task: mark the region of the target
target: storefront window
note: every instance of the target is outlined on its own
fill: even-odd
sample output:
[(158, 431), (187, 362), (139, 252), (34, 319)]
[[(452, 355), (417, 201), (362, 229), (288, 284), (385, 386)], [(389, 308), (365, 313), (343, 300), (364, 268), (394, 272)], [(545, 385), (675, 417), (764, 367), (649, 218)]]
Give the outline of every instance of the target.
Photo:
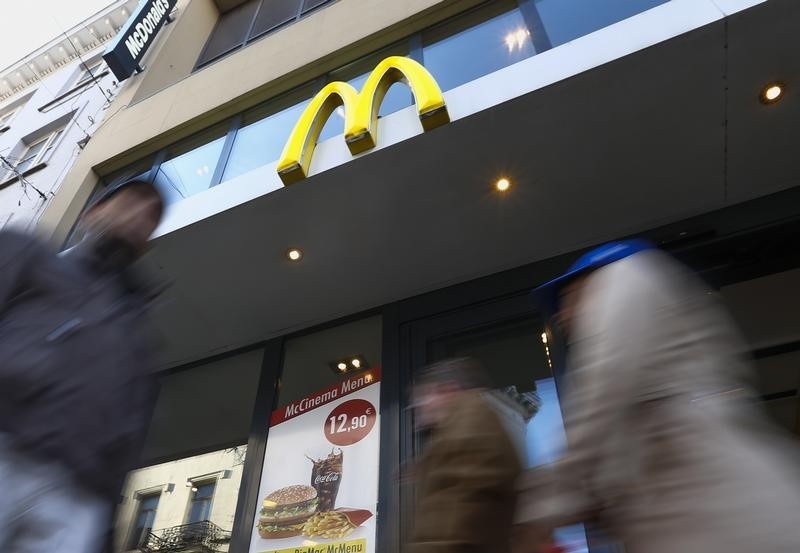
[(170, 153), (168, 159), (160, 165), (155, 181), (165, 198), (166, 203), (170, 204), (186, 198), (210, 188), (226, 137), (217, 134), (218, 138), (209, 137), (211, 142), (198, 137), (186, 145), (180, 146)]
[(286, 341), (276, 410), (272, 413), (258, 496), (260, 509), (254, 517), (250, 551), (289, 550), (312, 544), (322, 544), (331, 550), (375, 551), (380, 425), (378, 419), (382, 328), (380, 317), (372, 317)]
[[(553, 353), (541, 322), (533, 318), (523, 318), (490, 324), (476, 329), (455, 332), (427, 342), (426, 362), (431, 362), (458, 357), (470, 357), (478, 360), (489, 373), (494, 389), (485, 396), (499, 414), (526, 467), (531, 468), (556, 461), (566, 449), (566, 437), (554, 370)], [(553, 535), (558, 545), (571, 552), (578, 553), (589, 551), (586, 533), (583, 524), (557, 529)], [(461, 315), (443, 325), (454, 324), (459, 327)], [(418, 449), (424, 449), (424, 439), (418, 443)]]
[[(420, 61), (433, 76), (444, 92), (596, 30), (666, 2), (667, 0), (498, 0), (479, 7), (351, 63), (260, 107), (245, 113), (237, 120), (227, 122), (224, 127), (205, 131), (187, 143), (170, 148), (154, 179), (170, 204), (278, 160), (290, 132), (309, 100), (321, 87), (321, 82), (346, 81), (360, 91), (372, 70), (383, 59), (392, 55), (411, 56)], [(300, 0), (283, 0), (269, 3), (262, 0), (250, 0), (223, 14), (209, 41), (200, 63), (205, 63), (243, 45), (246, 41), (296, 18), (328, 1), (306, 1), (300, 8)], [(412, 105), (413, 95), (405, 84), (397, 83), (388, 90), (380, 108), (379, 117), (385, 116)], [(320, 133), (319, 141), (342, 135), (344, 131), (344, 109), (340, 107), (329, 118)], [(232, 141), (230, 152), (225, 148), (227, 133)]]
[(163, 550), (168, 546), (174, 551), (210, 551), (227, 552), (242, 478), (246, 449), (246, 444), (213, 452), (180, 459), (135, 470), (129, 474), (117, 514), (116, 538), (118, 542), (115, 551)]
[(424, 64), (437, 81), (442, 89), (446, 91), (534, 55), (535, 51), (530, 30), (520, 9), (516, 8), (494, 16), (489, 19), (479, 23), (473, 19), (478, 14), (457, 20), (450, 24), (431, 30), (423, 35), (424, 45), (423, 54)]
[(292, 129), (308, 103), (308, 100), (286, 108), (245, 126), (237, 132), (236, 138), (224, 172), (223, 182), (230, 180), (257, 168), (276, 161), (279, 157)]
[(193, 551), (214, 544), (215, 550), (226, 551), (233, 527), (264, 352), (258, 349), (162, 376), (158, 398), (138, 469), (129, 472), (118, 509), (115, 536), (115, 551), (134, 550), (145, 542), (154, 551), (167, 543), (178, 543)]
[(667, 2), (669, 0), (535, 0), (535, 5), (545, 30), (551, 46), (555, 47), (600, 29)]

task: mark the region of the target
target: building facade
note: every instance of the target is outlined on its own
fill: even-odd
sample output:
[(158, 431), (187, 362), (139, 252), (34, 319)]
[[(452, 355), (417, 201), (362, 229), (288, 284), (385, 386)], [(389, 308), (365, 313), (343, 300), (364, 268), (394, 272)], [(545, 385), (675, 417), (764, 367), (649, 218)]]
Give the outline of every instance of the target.
[[(150, 34), (140, 70), (124, 82), (110, 109), (115, 113), (94, 133), (40, 221), (39, 229), (58, 244), (67, 242), (77, 217), (95, 192), (134, 175), (157, 183), (169, 204), (148, 263), (171, 286), (153, 322), (164, 337), (162, 390), (143, 456), (127, 485), (118, 515), (117, 549), (155, 551), (173, 536), (186, 551), (198, 546), (235, 552), (278, 550), (282, 542), (260, 542), (256, 527), (268, 457), (272, 413), (341, 383), (357, 369), (380, 369), (379, 432), (373, 551), (398, 552), (408, 528), (414, 492), (393, 477), (401, 464), (414, 459), (422, 448), (407, 401), (416, 368), (445, 357), (471, 354), (489, 367), (499, 388), (533, 394), (541, 405), (532, 422), (524, 417), (526, 457), (532, 465), (553, 458), (563, 446), (557, 388), (565, 364), (562, 339), (527, 301), (528, 290), (558, 273), (582, 250), (605, 241), (634, 235), (647, 237), (691, 266), (726, 300), (752, 349), (763, 406), (787, 432), (800, 432), (800, 295), (800, 255), (793, 245), (800, 236), (800, 182), (794, 161), (800, 61), (796, 57), (800, 11), (793, 0), (413, 0), (405, 2), (284, 0), (178, 0), (170, 23)], [(591, 529), (577, 527), (562, 534), (575, 550), (608, 551)], [(297, 458), (320, 456), (300, 443)], [(342, 486), (352, 478), (346, 457)], [(247, 456), (240, 465), (235, 454), (246, 446)]]
[(34, 226), (46, 205), (57, 192), (70, 167), (101, 124), (119, 88), (116, 79), (110, 72), (101, 58), (106, 43), (113, 38), (127, 19), (127, 15), (137, 4), (132, 0), (117, 0), (106, 8), (0, 72), (0, 187), (0, 227), (11, 225), (17, 228), (28, 229)]

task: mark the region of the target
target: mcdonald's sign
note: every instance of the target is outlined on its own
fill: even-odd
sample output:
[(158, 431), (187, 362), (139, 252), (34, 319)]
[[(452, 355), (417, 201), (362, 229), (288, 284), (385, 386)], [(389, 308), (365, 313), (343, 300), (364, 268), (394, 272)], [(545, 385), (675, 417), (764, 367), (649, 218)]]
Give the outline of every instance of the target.
[(377, 126), (379, 109), (384, 97), (391, 85), (397, 82), (404, 82), (411, 88), (423, 129), (427, 131), (449, 122), (449, 116), (441, 90), (429, 72), (418, 62), (406, 57), (392, 56), (381, 61), (371, 73), (360, 92), (348, 83), (338, 81), (329, 83), (317, 93), (303, 112), (290, 135), (277, 166), (278, 175), (286, 186), (306, 177), (320, 132), (333, 111), (340, 106), (344, 106), (345, 130), (345, 140), (351, 153), (355, 155), (375, 147), (377, 140)]

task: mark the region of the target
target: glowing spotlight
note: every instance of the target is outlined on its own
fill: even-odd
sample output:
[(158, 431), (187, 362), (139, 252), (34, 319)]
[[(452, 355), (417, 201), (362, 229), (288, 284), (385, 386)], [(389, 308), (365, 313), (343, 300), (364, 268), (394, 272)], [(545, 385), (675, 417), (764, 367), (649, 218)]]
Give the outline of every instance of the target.
[(510, 189), (511, 183), (509, 179), (505, 178), (501, 178), (496, 181), (495, 186), (496, 189), (501, 192), (504, 192)]
[(303, 256), (303, 254), (301, 250), (296, 248), (292, 248), (287, 251), (287, 256), (290, 261), (296, 262), (300, 260)]
[(766, 104), (772, 104), (777, 102), (783, 97), (784, 93), (784, 88), (782, 84), (776, 83), (770, 83), (763, 88), (760, 97), (761, 101)]

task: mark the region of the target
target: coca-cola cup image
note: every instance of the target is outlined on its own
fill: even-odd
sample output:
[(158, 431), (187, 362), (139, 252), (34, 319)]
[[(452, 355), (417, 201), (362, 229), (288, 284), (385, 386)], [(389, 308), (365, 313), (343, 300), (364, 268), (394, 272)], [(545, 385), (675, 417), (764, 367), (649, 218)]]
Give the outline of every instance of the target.
[(316, 489), (319, 502), (319, 511), (330, 511), (334, 510), (337, 496), (341, 482), (343, 461), (343, 453), (340, 448), (337, 453), (335, 448), (326, 458), (317, 460), (307, 457), (313, 464), (311, 476), (311, 485)]

